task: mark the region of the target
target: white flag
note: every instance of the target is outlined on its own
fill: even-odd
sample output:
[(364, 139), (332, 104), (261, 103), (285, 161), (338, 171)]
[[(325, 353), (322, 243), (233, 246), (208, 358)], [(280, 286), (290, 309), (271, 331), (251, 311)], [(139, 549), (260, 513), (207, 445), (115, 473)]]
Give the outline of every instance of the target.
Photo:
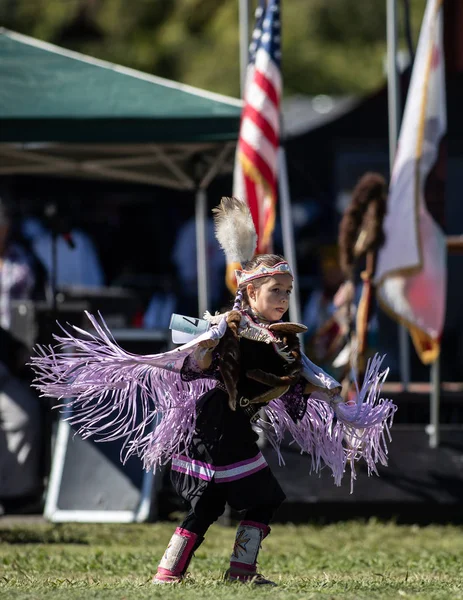
[(443, 231), (431, 215), (427, 207), (425, 189), (427, 178), (437, 162), (440, 143), (446, 131), (446, 106), (443, 37), (443, 0), (428, 0), (424, 16), (398, 143), (398, 147), (390, 185), (387, 214), (384, 221), (385, 243), (379, 252), (375, 277), (378, 301), (384, 310), (408, 328), (420, 359), (426, 364), (433, 362), (439, 354), (441, 336), (445, 318), (446, 290), (446, 239)]

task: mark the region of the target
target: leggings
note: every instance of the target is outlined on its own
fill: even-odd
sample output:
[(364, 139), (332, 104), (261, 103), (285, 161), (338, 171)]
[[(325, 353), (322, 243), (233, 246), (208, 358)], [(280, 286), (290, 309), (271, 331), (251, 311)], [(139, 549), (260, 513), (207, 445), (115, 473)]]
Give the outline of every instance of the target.
[[(208, 529), (224, 512), (227, 500), (226, 495), (226, 490), (224, 484), (218, 484), (212, 483), (207, 488), (195, 502), (182, 523), (181, 527), (196, 534), (200, 537), (204, 537)], [(245, 509), (244, 520), (254, 521), (265, 525), (269, 525), (274, 513), (282, 501), (279, 498), (277, 502), (270, 504), (259, 504)]]

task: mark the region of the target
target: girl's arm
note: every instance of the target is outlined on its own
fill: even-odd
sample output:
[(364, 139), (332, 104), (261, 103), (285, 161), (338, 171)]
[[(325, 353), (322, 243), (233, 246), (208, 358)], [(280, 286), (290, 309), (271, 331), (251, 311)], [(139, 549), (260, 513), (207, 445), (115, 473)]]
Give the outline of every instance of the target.
[(203, 378), (210, 379), (217, 379), (219, 375), (218, 367), (219, 361), (219, 357), (218, 353), (214, 351), (218, 342), (215, 340), (206, 340), (203, 342), (199, 343), (195, 349), (184, 361), (181, 371), (181, 376), (183, 381), (192, 381)]
[(212, 363), (213, 353), (214, 348), (217, 346), (219, 340), (209, 339), (199, 343), (197, 348), (193, 354), (194, 359), (201, 370), (208, 370)]

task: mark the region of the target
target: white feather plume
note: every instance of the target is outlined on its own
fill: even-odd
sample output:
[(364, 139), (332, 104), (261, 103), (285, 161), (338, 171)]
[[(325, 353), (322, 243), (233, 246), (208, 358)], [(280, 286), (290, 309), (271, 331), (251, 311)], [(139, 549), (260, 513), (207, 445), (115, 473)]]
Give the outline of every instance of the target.
[(254, 254), (257, 242), (257, 236), (250, 211), (246, 203), (234, 197), (222, 197), (220, 204), (212, 210), (214, 221), (216, 238), (224, 251), (226, 257), (227, 263), (237, 262), (242, 264), (250, 260)]

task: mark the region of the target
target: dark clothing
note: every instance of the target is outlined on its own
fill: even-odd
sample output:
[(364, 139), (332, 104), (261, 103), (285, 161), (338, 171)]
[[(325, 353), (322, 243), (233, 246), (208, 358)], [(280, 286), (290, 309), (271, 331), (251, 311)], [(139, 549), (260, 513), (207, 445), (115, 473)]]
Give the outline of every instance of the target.
[[(233, 412), (228, 405), (228, 395), (221, 389), (216, 388), (207, 393), (201, 400), (201, 406), (197, 419), (196, 433), (188, 450), (188, 457), (206, 467), (202, 473), (189, 474), (175, 469), (179, 463), (174, 457), (171, 478), (177, 493), (191, 505), (194, 514), (201, 517), (205, 515), (213, 522), (222, 514), (226, 503), (238, 511), (245, 510), (261, 505), (269, 504), (275, 510), (285, 498), (284, 494), (261, 454), (257, 443), (258, 435), (253, 429), (248, 415), (239, 407)], [(206, 465), (213, 469), (222, 467), (228, 469), (230, 474), (225, 482), (215, 478), (224, 472), (217, 471), (210, 478)], [(249, 464), (251, 471), (248, 475), (245, 470)], [(181, 459), (188, 460), (186, 455)]]
[(265, 461), (257, 445), (258, 436), (253, 428), (252, 419), (259, 409), (259, 405), (243, 408), (238, 404), (241, 397), (251, 399), (268, 390), (267, 386), (249, 379), (245, 373), (250, 369), (260, 369), (278, 375), (284, 375), (287, 364), (270, 344), (240, 338), (240, 374), (238, 384), (238, 399), (236, 411), (231, 410), (228, 403), (228, 395), (224, 389), (218, 368), (218, 354), (214, 358), (213, 363), (207, 372), (197, 372), (191, 364), (185, 366), (184, 378), (214, 377), (219, 386), (208, 392), (199, 400), (195, 434), (185, 453), (173, 458), (171, 478), (177, 493), (192, 506), (182, 527), (203, 536), (205, 531), (223, 512), (227, 502), (234, 510), (250, 513), (256, 521), (268, 524), (274, 512), (285, 499), (284, 493)]
[(251, 399), (265, 392), (269, 389), (266, 385), (253, 380), (246, 376), (248, 371), (258, 369), (279, 376), (285, 375), (288, 364), (284, 360), (276, 351), (271, 344), (251, 340), (244, 338), (240, 338), (240, 374), (238, 384), (238, 399), (242, 396)]
[[(203, 537), (209, 528), (223, 513), (227, 502), (235, 510), (245, 510), (244, 520), (253, 521), (269, 525), (276, 510), (285, 499), (285, 495), (271, 471), (267, 468), (253, 475), (233, 483), (217, 484), (211, 481), (202, 494), (198, 496), (192, 504), (189, 512), (180, 527), (195, 533), (199, 536)], [(241, 509), (244, 502), (242, 492), (248, 498), (253, 499), (248, 505)], [(254, 491), (256, 496), (251, 498)]]

